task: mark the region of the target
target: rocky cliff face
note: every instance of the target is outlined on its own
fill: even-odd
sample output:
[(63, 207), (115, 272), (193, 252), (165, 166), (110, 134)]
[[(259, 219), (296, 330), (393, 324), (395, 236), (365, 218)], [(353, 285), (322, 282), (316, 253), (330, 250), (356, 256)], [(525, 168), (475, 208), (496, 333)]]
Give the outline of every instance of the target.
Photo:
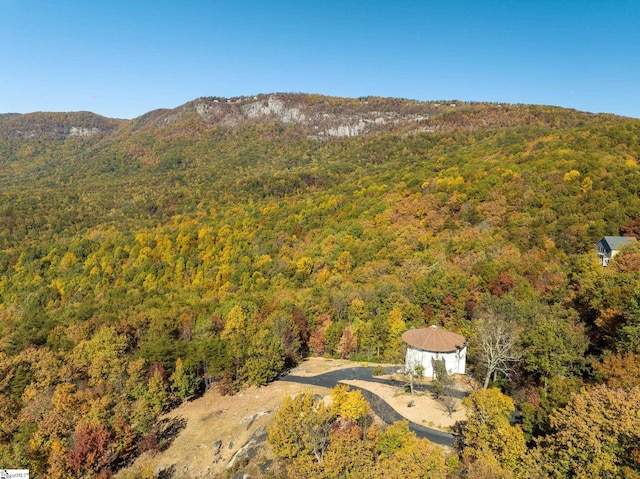
[(374, 98), (343, 99), (313, 95), (291, 94), (271, 94), (229, 99), (210, 97), (200, 98), (161, 115), (154, 115), (150, 122), (155, 126), (176, 124), (190, 116), (194, 117), (206, 127), (216, 126), (227, 129), (235, 129), (247, 124), (254, 124), (267, 121), (279, 123), (286, 127), (296, 127), (314, 138), (350, 137), (402, 127), (416, 128), (433, 116), (441, 112), (441, 105), (432, 102), (423, 103), (406, 100)]
[(455, 130), (469, 131), (497, 127), (510, 127), (523, 124), (554, 126), (576, 124), (594, 115), (555, 107), (524, 105), (512, 105), (497, 103), (469, 103), (456, 101), (426, 102), (394, 98), (364, 97), (355, 99), (306, 94), (289, 94), (275, 93), (255, 96), (233, 98), (203, 97), (171, 110), (157, 110), (139, 118), (136, 128), (175, 127), (188, 123), (206, 128), (215, 127), (234, 130), (244, 126), (266, 122), (276, 123), (285, 128), (293, 128), (311, 138), (322, 139), (348, 137), (394, 131), (402, 133), (423, 132), (449, 132)]

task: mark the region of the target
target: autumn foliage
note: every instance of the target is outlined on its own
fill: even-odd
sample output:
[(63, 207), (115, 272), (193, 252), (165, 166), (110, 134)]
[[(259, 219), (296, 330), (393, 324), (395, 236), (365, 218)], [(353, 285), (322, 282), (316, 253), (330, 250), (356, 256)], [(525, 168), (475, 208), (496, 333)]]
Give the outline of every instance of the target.
[[(633, 391), (640, 351), (640, 256), (635, 246), (627, 248), (605, 268), (598, 265), (593, 246), (603, 235), (636, 234), (639, 211), (640, 121), (544, 106), (415, 101), (373, 98), (347, 99), (297, 95), (275, 95), (285, 109), (294, 107), (318, 124), (246, 119), (246, 97), (229, 102), (207, 97), (172, 111), (156, 111), (130, 121), (112, 120), (87, 113), (1, 115), (0, 125), (0, 463), (20, 465), (43, 477), (89, 476), (118, 470), (140, 451), (158, 444), (153, 430), (161, 413), (213, 387), (230, 394), (247, 384), (265, 385), (309, 354), (396, 363), (403, 362), (403, 331), (436, 324), (469, 338), (468, 368), (489, 387), (500, 387), (522, 413), (527, 451), (560, 450), (561, 413), (591, 414), (577, 399), (593, 400), (615, 409), (618, 391)], [(366, 427), (351, 416), (328, 438), (335, 448), (362, 452), (361, 458), (380, 467), (383, 459)], [(480, 470), (509, 475), (521, 472), (494, 447), (481, 447), (479, 453), (461, 452), (468, 477)], [(481, 350), (491, 311), (508, 325), (508, 355), (492, 363)], [(387, 471), (403, 471), (401, 462), (415, 462), (425, 444), (418, 443), (388, 459)], [(356, 137), (335, 137), (325, 132), (359, 118), (372, 127)], [(636, 470), (635, 462), (617, 458), (606, 465), (618, 474)], [(315, 455), (307, 453), (294, 467), (314, 471)], [(96, 128), (95, 136), (69, 135), (71, 127)], [(590, 395), (596, 384), (611, 391), (612, 400)], [(614, 435), (621, 448), (634, 458), (623, 433)], [(338, 451), (334, 471), (345, 471)], [(219, 104), (221, 115), (209, 113)]]

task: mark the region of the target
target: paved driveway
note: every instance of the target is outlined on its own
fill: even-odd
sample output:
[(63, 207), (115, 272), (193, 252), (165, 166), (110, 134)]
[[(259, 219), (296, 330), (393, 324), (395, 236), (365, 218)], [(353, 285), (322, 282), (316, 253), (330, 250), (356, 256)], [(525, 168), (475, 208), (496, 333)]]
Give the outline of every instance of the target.
[[(279, 379), (283, 381), (319, 386), (331, 389), (342, 380), (360, 380), (398, 386), (403, 385), (399, 382), (372, 376), (373, 367), (353, 367), (332, 371), (314, 376), (301, 377), (289, 374)], [(351, 388), (359, 389), (370, 404), (372, 409), (382, 420), (388, 424), (405, 419), (378, 395), (364, 389), (350, 385)], [(452, 446), (455, 436), (441, 431), (423, 426), (409, 421), (409, 428), (420, 438), (426, 438), (439, 445)], [(424, 386), (420, 390), (428, 390), (428, 387)], [(393, 372), (396, 368), (384, 372)], [(465, 395), (461, 391), (459, 395)]]

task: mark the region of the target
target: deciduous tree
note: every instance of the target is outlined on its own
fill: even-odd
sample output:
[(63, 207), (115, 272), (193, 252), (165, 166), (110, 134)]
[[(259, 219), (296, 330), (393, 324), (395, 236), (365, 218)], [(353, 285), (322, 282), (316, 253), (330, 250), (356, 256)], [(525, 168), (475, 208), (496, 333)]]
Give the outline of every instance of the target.
[(230, 311), (228, 315), (224, 330), (222, 332), (221, 337), (227, 341), (229, 345), (229, 349), (234, 362), (235, 374), (236, 378), (241, 378), (241, 369), (247, 356), (247, 350), (250, 338), (249, 323), (245, 313), (240, 305), (236, 305)]
[(517, 330), (515, 324), (505, 318), (501, 317), (496, 312), (488, 311), (487, 313), (478, 324), (476, 333), (478, 346), (480, 350), (479, 353), (480, 364), (484, 372), (484, 377), (483, 388), (488, 388), (492, 375), (495, 381), (498, 372), (508, 376), (513, 370), (515, 366), (520, 360), (520, 354), (517, 349)]
[(511, 421), (515, 408), (512, 400), (495, 388), (473, 391), (469, 396), (463, 399), (463, 404), (467, 411), (467, 420), (463, 434), (464, 440), (463, 459), (472, 462), (482, 457), (488, 452), (495, 457), (502, 467), (512, 471), (516, 469), (526, 450), (525, 438), (519, 425), (514, 425)]
[(73, 444), (67, 455), (70, 466), (78, 477), (95, 477), (102, 471), (108, 467), (113, 459), (113, 451), (111, 445), (111, 434), (104, 425), (96, 426), (82, 422), (77, 425), (73, 440)]
[(552, 414), (551, 423), (554, 432), (539, 441), (535, 455), (540, 461), (538, 465), (542, 472), (552, 478), (578, 477), (587, 479), (609, 477), (637, 477), (640, 466), (640, 417), (637, 412), (640, 402), (640, 388), (636, 387), (628, 390), (609, 388), (605, 386), (596, 386), (574, 396), (566, 407)]
[(336, 385), (331, 391), (332, 407), (335, 413), (341, 417), (363, 426), (363, 422), (371, 413), (371, 409), (368, 403), (364, 398), (360, 390), (349, 391), (348, 386), (342, 385)]
[(268, 430), (268, 441), (277, 457), (292, 458), (304, 455), (312, 455), (317, 462), (321, 463), (329, 443), (329, 435), (335, 416), (334, 412), (320, 401), (315, 401), (312, 393), (301, 393), (294, 398), (286, 397), (279, 408), (273, 423)]
[(190, 397), (194, 394), (196, 387), (196, 382), (194, 376), (185, 369), (182, 359), (178, 358), (176, 361), (175, 369), (170, 377), (171, 389), (178, 397), (184, 400)]
[(247, 358), (243, 368), (245, 376), (250, 383), (258, 385), (264, 385), (276, 378), (283, 369), (285, 364), (285, 349), (279, 337), (275, 335), (272, 330), (261, 329), (252, 337), (247, 352)]
[(549, 310), (549, 314), (537, 315), (527, 326), (520, 337), (520, 345), (522, 349), (522, 366), (524, 370), (534, 375), (538, 380), (545, 382), (554, 377), (563, 376), (579, 375), (586, 364), (585, 355), (589, 342), (582, 324), (577, 322), (576, 318), (565, 314), (553, 314)]
[(419, 439), (409, 429), (407, 421), (399, 421), (389, 426), (380, 435), (376, 442), (376, 451), (380, 454), (376, 469), (377, 473), (376, 477), (383, 479), (401, 478), (445, 479), (447, 471), (443, 449), (432, 444), (427, 439)]
[(640, 354), (630, 352), (625, 354), (615, 354), (607, 356), (600, 362), (594, 363), (593, 367), (596, 374), (606, 385), (612, 388), (617, 388), (630, 389), (640, 384)]

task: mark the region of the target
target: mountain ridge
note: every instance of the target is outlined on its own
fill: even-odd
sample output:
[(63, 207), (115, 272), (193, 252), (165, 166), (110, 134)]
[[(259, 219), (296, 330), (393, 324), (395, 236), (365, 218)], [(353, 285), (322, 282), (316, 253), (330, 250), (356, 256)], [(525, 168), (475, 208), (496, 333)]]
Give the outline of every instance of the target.
[(109, 134), (115, 132), (123, 120), (112, 119), (90, 112), (83, 111), (79, 112), (38, 112), (23, 114), (16, 114), (12, 113), (0, 115), (0, 137), (9, 138), (30, 138), (47, 137), (57, 139), (63, 139), (76, 136), (93, 136), (97, 134)]
[(297, 93), (272, 93), (229, 98), (211, 96), (198, 98), (172, 109), (163, 108), (152, 110), (131, 120), (109, 118), (90, 112), (38, 112), (22, 114), (8, 113), (0, 114), (0, 137), (9, 138), (47, 137), (61, 139), (72, 137), (108, 136), (116, 134), (125, 135), (141, 131), (173, 129), (183, 134), (195, 132), (199, 129), (219, 128), (225, 130), (234, 130), (264, 122), (273, 122), (287, 129), (294, 129), (310, 138), (318, 139), (352, 137), (394, 131), (406, 133), (435, 133), (459, 130), (466, 131), (496, 127), (509, 127), (521, 124), (552, 126), (575, 126), (582, 122), (599, 118), (610, 120), (627, 118), (608, 114), (596, 114), (555, 106), (479, 102), (443, 101), (420, 101), (389, 97), (369, 97), (349, 98)]

